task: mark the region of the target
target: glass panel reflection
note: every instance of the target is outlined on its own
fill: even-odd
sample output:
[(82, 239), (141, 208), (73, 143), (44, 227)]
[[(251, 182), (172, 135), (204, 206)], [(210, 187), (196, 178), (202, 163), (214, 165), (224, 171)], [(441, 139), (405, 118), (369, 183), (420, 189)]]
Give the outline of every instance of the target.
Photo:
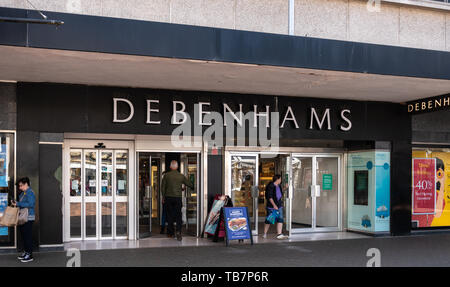
[[(256, 156), (240, 156), (236, 155), (231, 157), (231, 191), (232, 195), (233, 205), (239, 207), (247, 207), (248, 209), (249, 217), (253, 217), (253, 208), (252, 187), (255, 186), (256, 172)], [(252, 230), (254, 230), (254, 220), (251, 220), (252, 226)]]
[(128, 153), (126, 152), (121, 152), (117, 151), (116, 154), (116, 195), (122, 196), (126, 196), (128, 193), (127, 173), (128, 159)]
[(102, 152), (101, 161), (101, 195), (104, 196), (111, 196), (112, 194), (112, 183), (113, 171), (112, 156), (112, 152)]
[(70, 154), (70, 196), (81, 196), (81, 151), (71, 151)]
[(116, 236), (126, 236), (127, 234), (127, 202), (120, 202), (116, 203)]
[(80, 238), (81, 236), (81, 203), (70, 203), (70, 234), (71, 238)]
[(96, 219), (96, 207), (97, 203), (93, 202), (94, 203), (90, 202), (85, 204), (86, 210), (85, 220), (86, 222), (86, 237), (96, 237), (96, 226), (97, 228)]
[(112, 202), (104, 202), (103, 201), (101, 210), (102, 216), (102, 236), (104, 237), (108, 237), (112, 236)]
[(95, 152), (86, 152), (85, 155), (85, 184), (86, 196), (96, 196), (97, 174), (97, 153)]
[(292, 210), (292, 228), (312, 228), (312, 206), (313, 204), (311, 196), (310, 188), (312, 184), (312, 157), (292, 157), (292, 181), (293, 187)]
[(338, 225), (338, 158), (328, 157), (317, 157), (317, 185), (320, 185), (320, 196), (316, 197), (316, 227), (337, 227)]

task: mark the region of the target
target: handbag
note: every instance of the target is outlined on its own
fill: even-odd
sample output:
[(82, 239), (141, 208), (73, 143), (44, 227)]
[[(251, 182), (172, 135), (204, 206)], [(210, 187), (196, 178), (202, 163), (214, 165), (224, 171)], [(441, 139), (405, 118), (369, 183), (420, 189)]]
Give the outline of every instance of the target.
[[(18, 216), (17, 225), (21, 225), (25, 224), (28, 220), (28, 208), (21, 208), (23, 209), (19, 209)], [(22, 201), (26, 194), (26, 192), (24, 192), (21, 197), (19, 201)]]
[(3, 215), (0, 219), (0, 225), (8, 227), (12, 227), (17, 225), (18, 220), (19, 208), (10, 206), (7, 206), (5, 210)]
[(18, 218), (17, 225), (22, 225), (28, 222), (28, 208), (23, 208), (19, 210), (18, 214)]

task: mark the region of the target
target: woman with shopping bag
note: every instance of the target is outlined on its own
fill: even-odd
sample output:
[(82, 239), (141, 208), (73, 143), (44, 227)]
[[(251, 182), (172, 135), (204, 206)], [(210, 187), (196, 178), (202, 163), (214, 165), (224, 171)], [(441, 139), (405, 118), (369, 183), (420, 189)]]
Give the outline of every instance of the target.
[(19, 230), (21, 234), (24, 245), (24, 251), (22, 255), (17, 258), (22, 262), (29, 262), (33, 261), (32, 250), (33, 243), (32, 240), (32, 227), (35, 220), (35, 195), (30, 186), (30, 181), (28, 177), (25, 177), (20, 179), (17, 183), (18, 187), (21, 192), (19, 195), (19, 201), (15, 202), (13, 199), (11, 202), (13, 206), (17, 206), (19, 208), (18, 223)]
[(281, 175), (277, 174), (273, 178), (271, 182), (266, 186), (265, 193), (267, 204), (266, 208), (267, 214), (264, 227), (264, 231), (263, 238), (267, 238), (267, 233), (269, 229), (270, 225), (277, 223), (277, 234), (276, 238), (281, 240), (289, 238), (287, 236), (282, 234), (282, 229), (284, 221), (283, 216), (283, 191), (281, 185)]

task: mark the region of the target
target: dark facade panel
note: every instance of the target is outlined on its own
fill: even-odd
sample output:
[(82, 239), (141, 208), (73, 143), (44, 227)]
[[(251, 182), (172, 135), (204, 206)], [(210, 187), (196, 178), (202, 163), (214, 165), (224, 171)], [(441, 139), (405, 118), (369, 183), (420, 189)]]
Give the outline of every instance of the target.
[(412, 142), (433, 143), (446, 143), (450, 145), (450, 110), (440, 110), (426, 113), (416, 114), (411, 116), (412, 120)]
[(223, 163), (221, 155), (208, 155), (208, 172), (207, 176), (208, 186), (208, 212), (211, 208), (216, 194), (223, 194), (223, 190), (217, 187), (223, 187)]
[[(23, 23), (18, 23), (0, 22), (0, 41), (1, 45), (26, 46), (28, 45), (28, 37), (27, 24)], [(29, 13), (28, 10), (17, 9), (3, 8), (0, 7), (0, 17), (23, 18), (27, 18)]]
[(0, 83), (0, 130), (16, 130), (16, 120), (17, 116), (16, 105), (16, 83)]
[[(0, 34), (0, 45), (13, 45), (43, 48), (122, 54), (229, 62), (330, 70), (364, 73), (441, 79), (450, 79), (450, 52), (429, 50), (325, 39), (206, 27), (103, 17), (51, 12), (45, 12), (49, 19), (63, 20), (64, 24), (60, 26), (29, 24), (11, 28), (10, 24), (0, 23), (0, 31), (5, 31), (4, 35)], [(0, 8), (0, 16), (14, 16), (25, 12), (26, 10), (6, 8)], [(41, 18), (37, 12), (29, 10), (27, 18)], [(13, 35), (26, 35), (27, 41), (23, 41), (22, 36), (18, 39)]]
[(62, 237), (62, 222), (63, 218), (62, 213), (62, 202), (63, 202), (61, 186), (62, 186), (62, 146), (58, 144), (39, 144), (39, 186), (40, 234), (40, 245), (60, 244), (63, 242)]
[[(24, 177), (28, 177), (30, 180), (31, 187), (35, 194), (36, 198), (36, 202), (35, 209), (36, 219), (33, 225), (33, 240), (34, 248), (38, 248), (39, 244), (40, 220), (40, 200), (39, 167), (40, 163), (39, 154), (39, 133), (34, 131), (25, 131), (17, 130), (17, 158), (16, 162), (17, 175), (17, 179)], [(21, 249), (22, 239), (18, 241), (18, 248)], [(18, 232), (18, 238), (20, 239), (20, 235)]]
[(411, 184), (412, 172), (411, 168), (412, 156), (411, 151), (412, 147), (410, 141), (393, 141), (391, 153), (391, 178), (390, 201), (391, 207), (390, 226), (391, 234), (396, 235), (405, 235), (410, 233), (411, 229), (411, 192), (412, 188)]

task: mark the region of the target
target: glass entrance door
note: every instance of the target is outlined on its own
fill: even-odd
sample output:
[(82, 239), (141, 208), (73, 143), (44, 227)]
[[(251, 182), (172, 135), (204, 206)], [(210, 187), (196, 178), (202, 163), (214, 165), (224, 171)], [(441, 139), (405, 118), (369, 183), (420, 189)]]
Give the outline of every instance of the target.
[(71, 149), (70, 152), (69, 174), (70, 178), (70, 201), (69, 205), (70, 211), (69, 230), (70, 228), (70, 239), (106, 239), (127, 238), (128, 232), (128, 165), (128, 150), (78, 149)]
[(258, 182), (258, 154), (237, 154), (230, 154), (231, 179), (230, 177), (231, 198), (233, 202), (233, 206), (242, 207), (247, 207), (251, 223), (251, 228), (254, 235), (258, 235), (258, 199), (259, 195)]
[[(161, 228), (166, 229), (167, 219), (167, 214), (161, 200), (161, 185), (164, 175), (167, 171), (165, 163), (170, 154), (162, 152), (137, 152), (138, 164), (138, 177), (137, 181), (139, 202), (138, 205), (138, 238), (141, 239), (156, 235), (160, 235)], [(195, 236), (199, 236), (200, 231), (198, 222), (200, 209), (199, 192), (199, 188), (200, 176), (198, 171), (200, 170), (199, 163), (200, 153), (180, 153), (179, 171), (194, 183), (194, 188), (183, 187), (182, 194), (182, 212), (183, 232)]]
[(152, 232), (159, 232), (161, 225), (161, 218), (162, 210), (160, 202), (161, 165), (163, 155), (158, 153), (138, 153), (138, 193), (139, 198), (138, 215), (138, 238), (140, 239), (150, 237)]
[(183, 218), (183, 222), (185, 226), (186, 233), (195, 236), (199, 236), (199, 231), (197, 222), (199, 217), (198, 213), (199, 209), (198, 192), (199, 172), (199, 154), (193, 153), (189, 153), (187, 154), (181, 154), (181, 170), (184, 175), (194, 184), (194, 188), (184, 187), (182, 203), (183, 203), (182, 212)]
[(326, 231), (339, 230), (340, 226), (340, 155), (305, 155), (293, 154), (291, 160), (291, 168), (292, 179), (290, 186), (288, 204), (288, 218), (287, 227), (289, 234), (307, 231)]

